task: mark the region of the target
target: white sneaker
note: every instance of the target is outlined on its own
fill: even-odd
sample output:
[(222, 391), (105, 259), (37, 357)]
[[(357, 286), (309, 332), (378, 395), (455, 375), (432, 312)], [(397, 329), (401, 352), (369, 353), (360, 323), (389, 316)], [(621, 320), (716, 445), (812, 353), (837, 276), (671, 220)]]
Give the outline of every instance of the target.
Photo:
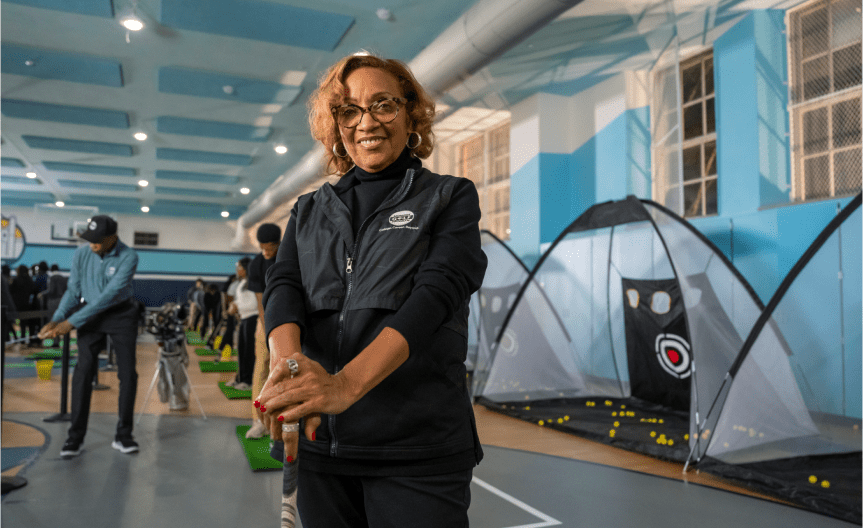
[(245, 436), (248, 439), (257, 439), (262, 437), (268, 434), (267, 429), (261, 421), (255, 420), (255, 421), (251, 428), (247, 432)]
[(225, 382), (225, 385), (229, 387), (235, 387), (238, 383), (238, 381), (234, 378), (227, 382)]
[(236, 383), (233, 387), (234, 389), (243, 391), (247, 391), (251, 390), (251, 385), (247, 384), (249, 383), (239, 382), (241, 383)]

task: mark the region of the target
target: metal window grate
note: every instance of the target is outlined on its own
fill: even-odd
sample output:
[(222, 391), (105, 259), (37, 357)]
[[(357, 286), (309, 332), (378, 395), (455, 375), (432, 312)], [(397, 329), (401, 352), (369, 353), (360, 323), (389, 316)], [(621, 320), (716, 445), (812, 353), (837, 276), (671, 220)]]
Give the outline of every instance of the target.
[(861, 2), (857, 0), (820, 0), (803, 5), (788, 14), (789, 62), (789, 93), (791, 121), (791, 143), (793, 162), (792, 196), (796, 200), (803, 201), (853, 194), (860, 191), (863, 171), (861, 167), (861, 32)]

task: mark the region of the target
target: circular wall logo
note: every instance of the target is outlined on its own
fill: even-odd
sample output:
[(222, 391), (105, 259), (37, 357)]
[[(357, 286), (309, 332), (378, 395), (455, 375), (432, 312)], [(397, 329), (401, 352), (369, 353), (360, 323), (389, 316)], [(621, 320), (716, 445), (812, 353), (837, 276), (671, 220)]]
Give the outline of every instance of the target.
[(689, 377), (691, 373), (691, 357), (689, 344), (681, 337), (674, 334), (659, 334), (656, 339), (655, 350), (659, 363), (666, 372), (679, 379), (683, 379)]
[(393, 213), (389, 218), (389, 223), (395, 226), (403, 226), (411, 222), (414, 218), (414, 213), (406, 210)]

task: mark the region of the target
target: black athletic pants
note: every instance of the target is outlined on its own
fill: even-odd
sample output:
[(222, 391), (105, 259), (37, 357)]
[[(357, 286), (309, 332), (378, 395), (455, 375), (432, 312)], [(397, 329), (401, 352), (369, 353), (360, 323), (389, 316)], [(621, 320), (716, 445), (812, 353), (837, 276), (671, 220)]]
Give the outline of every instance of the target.
[(325, 474), (302, 469), (301, 463), (299, 475), (297, 498), (298, 512), (304, 528), (355, 528), (359, 527), (380, 528), (467, 528), (469, 524), (467, 513), (471, 501), (470, 486), (472, 470), (446, 474), (416, 477), (360, 477)]
[(138, 377), (136, 370), (136, 344), (139, 313), (136, 303), (130, 299), (103, 312), (77, 329), (78, 357), (72, 380), (71, 423), (68, 434), (70, 439), (83, 441), (86, 433), (90, 409), (93, 381), (99, 365), (98, 354), (106, 347), (106, 336), (111, 336), (111, 344), (116, 356), (118, 376), (120, 382), (118, 411), (119, 417), (115, 439), (132, 438), (134, 407)]
[(238, 348), (238, 373), (236, 378), (238, 382), (246, 383), (252, 386), (255, 363), (255, 334), (258, 317), (257, 315), (240, 320)]

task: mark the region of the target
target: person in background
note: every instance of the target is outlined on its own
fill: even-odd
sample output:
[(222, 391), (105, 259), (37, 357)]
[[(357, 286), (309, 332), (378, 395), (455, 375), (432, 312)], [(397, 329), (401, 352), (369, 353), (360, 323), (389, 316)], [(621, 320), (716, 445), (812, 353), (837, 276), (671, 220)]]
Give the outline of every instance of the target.
[(39, 295), (43, 296), (46, 309), (48, 312), (47, 319), (50, 320), (59, 305), (61, 299), (67, 288), (68, 278), (59, 272), (59, 267), (55, 262), (51, 267), (48, 273), (48, 278), (47, 289)]
[(218, 324), (221, 314), (221, 295), (216, 285), (212, 283), (208, 283), (204, 289), (204, 300), (203, 319), (200, 333), (202, 338), (206, 338), (212, 324), (212, 329), (215, 330)]
[(97, 215), (91, 219), (85, 231), (78, 235), (90, 244), (80, 245), (73, 255), (67, 289), (51, 321), (40, 330), (40, 338), (57, 338), (77, 328), (78, 362), (72, 378), (71, 421), (67, 439), (60, 452), (62, 458), (67, 459), (79, 455), (87, 430), (93, 384), (98, 367), (98, 355), (105, 346), (106, 336), (110, 336), (118, 367), (119, 389), (119, 419), (112, 447), (126, 454), (137, 452), (139, 448), (132, 435), (135, 397), (137, 388), (136, 353), (137, 328), (140, 312), (133, 296), (133, 279), (138, 263), (138, 254), (117, 238), (117, 222), (105, 215)]
[(255, 336), (258, 319), (258, 301), (255, 293), (248, 290), (247, 270), (251, 261), (250, 257), (245, 257), (236, 263), (237, 278), (238, 278), (234, 299), (228, 310), (228, 317), (232, 318), (236, 315), (240, 317), (238, 348), (238, 373), (233, 381), (225, 383), (239, 390), (251, 390), (256, 357), (255, 342)]
[[(256, 233), (256, 237), (261, 249), (261, 253), (254, 257), (248, 267), (247, 288), (256, 295), (258, 314), (255, 345), (255, 362), (252, 387), (253, 395), (259, 394), (268, 376), (270, 368), (270, 356), (263, 330), (264, 312), (262, 302), (262, 296), (266, 285), (265, 281), (266, 273), (274, 262), (281, 238), (281, 230), (276, 224), (266, 223), (259, 226)], [(261, 421), (256, 409), (252, 407), (252, 413), (253, 419), (252, 426), (247, 432), (246, 437), (251, 439), (263, 437), (268, 431)]]
[(200, 316), (200, 312), (196, 300), (199, 291), (203, 289), (204, 283), (203, 278), (198, 278), (187, 292), (187, 300), (189, 304), (189, 314), (187, 326), (190, 330), (195, 330), (197, 326), (197, 322)]
[(273, 437), (283, 439), (285, 468), (292, 468), (298, 454), (297, 506), (303, 526), (335, 528), (352, 526), (429, 528), (467, 526), (472, 470), (483, 457), (466, 380), (468, 301), (481, 284), (488, 263), (480, 243), (478, 191), (469, 179), (436, 174), (423, 167), (420, 159), (430, 156), (433, 146), (434, 103), (402, 62), (365, 55), (346, 56), (327, 71), (310, 99), (312, 135), (323, 144), (333, 171), (343, 175), (337, 183), (299, 197), (293, 207), (276, 260), (268, 273), (265, 293), (266, 327), (272, 358), (271, 372), (262, 392), (256, 393), (264, 422)]
[(3, 320), (2, 339), (4, 344), (8, 342), (17, 340), (18, 336), (13, 323), (18, 319), (17, 310), (9, 288), (11, 283), (11, 268), (4, 264), (0, 273), (0, 281), (2, 281), (3, 287), (6, 292), (3, 296), (3, 306), (5, 306), (4, 314), (6, 318)]
[(236, 324), (236, 313), (232, 314), (229, 313), (231, 305), (234, 301), (239, 281), (236, 274), (232, 274), (223, 286), (222, 299), (222, 312), (224, 314), (225, 325), (225, 329), (221, 343), (220, 350), (224, 350), (225, 346), (229, 345), (234, 348)]
[[(10, 293), (14, 302), (18, 312), (26, 312), (39, 309), (33, 300), (38, 292), (36, 286), (31, 277), (27, 266), (22, 264), (16, 268), (16, 275), (12, 280), (10, 286)], [(32, 318), (29, 318), (20, 320), (20, 338), (23, 339), (26, 334), (29, 338), (27, 342), (30, 346), (38, 345), (40, 341), (37, 336), (39, 320)]]

